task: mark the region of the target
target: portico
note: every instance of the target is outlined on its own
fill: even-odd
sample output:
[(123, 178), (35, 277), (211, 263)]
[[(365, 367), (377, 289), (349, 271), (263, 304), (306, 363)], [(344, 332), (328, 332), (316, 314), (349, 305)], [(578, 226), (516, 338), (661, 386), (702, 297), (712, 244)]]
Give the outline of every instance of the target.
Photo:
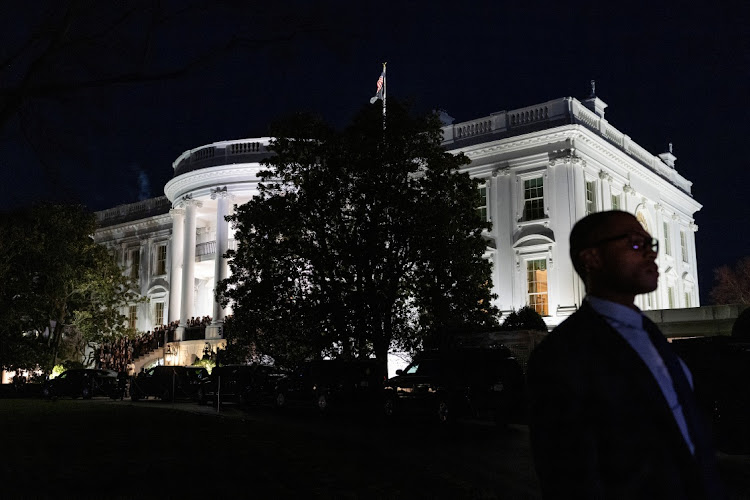
[(185, 333), (192, 318), (211, 317), (211, 323), (206, 328), (205, 339), (221, 339), (223, 323), (227, 313), (214, 298), (214, 291), (218, 282), (228, 277), (229, 271), (225, 253), (235, 245), (232, 229), (225, 218), (232, 213), (234, 205), (245, 203), (257, 193), (257, 173), (261, 168), (260, 161), (267, 156), (268, 138), (237, 141), (226, 141), (210, 144), (185, 152), (173, 163), (174, 177), (165, 185), (165, 193), (172, 205), (172, 237), (170, 243), (172, 282), (168, 318), (170, 322), (180, 321), (175, 341), (187, 340)]

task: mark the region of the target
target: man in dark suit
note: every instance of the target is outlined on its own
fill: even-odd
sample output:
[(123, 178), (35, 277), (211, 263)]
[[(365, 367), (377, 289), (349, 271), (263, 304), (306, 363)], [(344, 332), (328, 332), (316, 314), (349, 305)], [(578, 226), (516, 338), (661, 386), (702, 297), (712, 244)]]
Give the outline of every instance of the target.
[(658, 270), (655, 260), (659, 245), (632, 214), (612, 211), (592, 214), (580, 220), (570, 233), (570, 253), (575, 269), (586, 285), (587, 295), (579, 310), (555, 329), (532, 353), (528, 367), (530, 406), (530, 436), (537, 471), (545, 498), (708, 499), (724, 499), (725, 494), (720, 483), (708, 430), (693, 397), (689, 370), (674, 354), (655, 324), (648, 320), (634, 304), (635, 295), (653, 291), (657, 288)]

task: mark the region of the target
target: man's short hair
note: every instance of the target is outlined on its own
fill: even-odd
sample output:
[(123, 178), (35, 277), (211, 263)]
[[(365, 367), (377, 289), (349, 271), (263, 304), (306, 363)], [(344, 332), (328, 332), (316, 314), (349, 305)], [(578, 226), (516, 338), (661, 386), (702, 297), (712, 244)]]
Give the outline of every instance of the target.
[(601, 233), (607, 226), (613, 217), (624, 215), (633, 216), (630, 213), (617, 210), (597, 212), (588, 215), (576, 222), (571, 231), (569, 240), (570, 248), (570, 257), (576, 271), (583, 280), (586, 276), (585, 269), (580, 261), (579, 255), (581, 251), (594, 245), (601, 237)]

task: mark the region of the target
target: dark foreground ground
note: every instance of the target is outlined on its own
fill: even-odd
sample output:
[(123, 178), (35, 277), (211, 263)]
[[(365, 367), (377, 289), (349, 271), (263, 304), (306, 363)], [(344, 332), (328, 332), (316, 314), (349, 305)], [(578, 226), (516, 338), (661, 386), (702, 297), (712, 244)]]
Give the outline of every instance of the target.
[[(0, 498), (196, 498), (200, 497), (279, 498), (480, 498), (516, 499), (539, 498), (538, 485), (532, 466), (526, 426), (513, 425), (503, 430), (471, 422), (449, 431), (411, 421), (385, 426), (376, 419), (355, 419), (351, 414), (320, 418), (310, 412), (294, 411), (279, 414), (267, 408), (245, 413), (229, 407), (217, 415), (216, 410), (191, 403), (132, 402), (97, 399), (87, 401), (63, 399), (53, 402), (36, 399), (0, 399), (0, 452), (3, 464), (0, 470)], [(721, 470), (734, 498), (750, 498), (750, 456), (720, 455)]]

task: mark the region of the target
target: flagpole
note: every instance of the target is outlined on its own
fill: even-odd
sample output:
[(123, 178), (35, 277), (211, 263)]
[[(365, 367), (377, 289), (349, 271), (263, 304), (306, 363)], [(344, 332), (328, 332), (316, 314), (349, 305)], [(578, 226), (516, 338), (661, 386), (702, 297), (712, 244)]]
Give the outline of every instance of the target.
[(386, 93), (387, 85), (386, 70), (386, 66), (387, 62), (383, 62), (383, 97), (382, 102), (383, 100), (383, 131), (386, 127)]

